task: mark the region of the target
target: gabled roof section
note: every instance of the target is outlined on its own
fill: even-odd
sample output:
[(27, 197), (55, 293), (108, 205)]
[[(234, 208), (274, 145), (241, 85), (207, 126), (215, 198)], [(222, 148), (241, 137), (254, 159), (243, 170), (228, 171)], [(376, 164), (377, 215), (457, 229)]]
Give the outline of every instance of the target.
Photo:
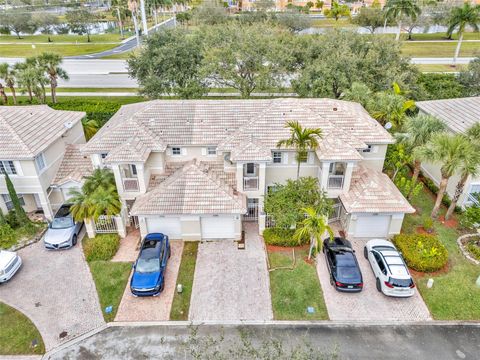
[(253, 135), (252, 135), (241, 138), (231, 152), (231, 156), (230, 159), (234, 161), (251, 161), (255, 160), (260, 161), (271, 161), (272, 157), (270, 148), (266, 147), (259, 139), (253, 137)]
[(137, 198), (131, 210), (131, 215), (152, 215), (175, 214), (242, 214), (246, 212), (246, 195), (237, 192), (230, 186), (210, 171), (208, 166), (204, 166), (196, 160), (187, 163), (164, 181), (150, 191), (138, 197)]
[(37, 155), (59, 138), (86, 115), (84, 112), (67, 111), (55, 110), (45, 105), (40, 105), (36, 106), (0, 106), (0, 160), (16, 160), (32, 158)]
[(66, 147), (65, 153), (55, 177), (52, 182), (52, 185), (56, 186), (60, 186), (70, 181), (74, 181), (80, 183), (82, 182), (84, 177), (90, 175), (93, 171), (93, 166), (90, 157), (82, 154), (80, 150), (83, 145), (77, 144), (71, 144)]
[(345, 208), (348, 213), (414, 213), (415, 210), (404, 197), (388, 176), (378, 171), (359, 165), (353, 171), (350, 189), (348, 193), (340, 195), (340, 199)]
[(351, 145), (332, 133), (326, 134), (320, 142), (318, 147), (316, 151), (317, 156), (319, 160), (343, 160), (347, 161), (350, 160), (354, 161), (358, 160), (362, 160), (362, 157), (359, 153), (356, 148)]
[(145, 145), (141, 139), (137, 136), (129, 139), (123, 144), (113, 149), (105, 158), (105, 163), (132, 162), (145, 162), (148, 158), (151, 152), (151, 149)]
[(480, 121), (480, 96), (475, 97), (437, 100), (415, 102), (416, 106), (421, 110), (426, 113), (436, 117), (443, 121), (454, 133), (465, 133), (468, 128)]

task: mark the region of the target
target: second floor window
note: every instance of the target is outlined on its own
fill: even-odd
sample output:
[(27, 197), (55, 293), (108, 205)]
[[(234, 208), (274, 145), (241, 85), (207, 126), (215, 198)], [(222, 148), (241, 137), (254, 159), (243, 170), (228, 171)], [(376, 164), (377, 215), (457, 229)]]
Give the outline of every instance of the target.
[(172, 150), (172, 155), (181, 155), (181, 148), (179, 147), (173, 147)]
[(280, 152), (273, 152), (273, 163), (282, 163), (282, 153)]
[(16, 175), (17, 173), (15, 166), (13, 161), (0, 161), (0, 174), (3, 174)]
[(43, 153), (41, 153), (35, 157), (35, 161), (38, 171), (42, 171), (46, 166), (45, 159)]
[(367, 145), (367, 148), (363, 149), (362, 152), (367, 153), (373, 152), (372, 151), (372, 147), (373, 149), (372, 145)]
[(208, 147), (207, 148), (207, 155), (214, 156), (212, 155), (216, 155), (216, 147), (212, 146)]

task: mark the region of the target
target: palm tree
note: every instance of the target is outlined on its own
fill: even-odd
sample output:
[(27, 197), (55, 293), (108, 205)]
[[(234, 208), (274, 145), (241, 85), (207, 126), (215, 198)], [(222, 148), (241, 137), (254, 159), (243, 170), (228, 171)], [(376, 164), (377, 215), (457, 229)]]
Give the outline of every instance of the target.
[(368, 110), (374, 118), (377, 120), (383, 125), (390, 123), (396, 128), (400, 128), (403, 124), (408, 110), (412, 109), (415, 105), (414, 100), (406, 100), (405, 97), (394, 92), (384, 91), (375, 94), (370, 100), (367, 105)]
[(83, 192), (87, 195), (94, 193), (96, 189), (101, 188), (108, 188), (112, 185), (115, 185), (115, 178), (113, 172), (108, 169), (104, 168), (105, 169), (96, 168), (91, 175), (85, 177), (85, 181), (82, 188)]
[(17, 100), (15, 88), (15, 84), (16, 80), (15, 75), (15, 71), (13, 67), (12, 67), (7, 63), (4, 63), (0, 64), (0, 78), (4, 80), (6, 85), (10, 90), (12, 94), (14, 104), (17, 104)]
[(317, 210), (312, 207), (308, 207), (306, 208), (302, 208), (302, 210), (305, 214), (305, 218), (301, 221), (300, 226), (296, 230), (294, 234), (294, 239), (300, 242), (304, 239), (308, 237), (311, 243), (309, 253), (308, 259), (310, 259), (314, 248), (317, 252), (321, 251), (323, 245), (322, 238), (325, 232), (327, 232), (331, 240), (334, 236), (333, 231), (327, 223), (328, 222), (327, 217), (323, 214), (317, 212)]
[(2, 100), (2, 104), (8, 104), (8, 100), (7, 96), (5, 92), (5, 89), (2, 83), (0, 83), (0, 96)]
[(65, 70), (62, 68), (60, 66), (63, 61), (63, 57), (57, 54), (45, 52), (38, 56), (37, 59), (39, 65), (48, 75), (50, 82), (52, 102), (56, 104), (56, 89), (58, 85), (58, 77), (64, 80), (68, 80), (69, 78)]
[(370, 100), (372, 96), (372, 91), (367, 87), (369, 86), (359, 82), (355, 82), (351, 84), (351, 88), (345, 91), (343, 95), (342, 99), (359, 103), (364, 107), (365, 107)]
[(321, 128), (302, 128), (301, 124), (297, 121), (288, 121), (284, 127), (290, 129), (291, 134), (290, 138), (278, 141), (277, 146), (279, 149), (280, 147), (295, 148), (296, 150), (297, 172), (297, 179), (299, 178), (300, 172), (300, 162), (305, 161), (308, 155), (308, 151), (316, 149), (319, 145), (318, 139), (319, 141), (323, 136)]
[(460, 50), (463, 39), (464, 32), (467, 25), (473, 28), (474, 31), (478, 31), (479, 29), (478, 23), (480, 23), (480, 6), (472, 6), (469, 2), (465, 2), (462, 7), (456, 7), (451, 10), (451, 12), (448, 24), (447, 35), (451, 37), (453, 33), (457, 28), (458, 41), (454, 56), (453, 63), (455, 67)]
[(431, 218), (437, 218), (441, 203), (447, 187), (449, 180), (461, 166), (464, 159), (465, 155), (469, 148), (469, 142), (464, 135), (453, 135), (446, 133), (436, 133), (427, 145), (418, 150), (417, 155), (422, 161), (429, 161), (440, 165), (441, 179), (435, 204), (431, 214)]
[(99, 128), (98, 122), (96, 120), (84, 118), (82, 121), (83, 128), (85, 136), (87, 141), (93, 137), (95, 135)]
[[(404, 124), (404, 132), (395, 134), (395, 136), (398, 142), (404, 144), (408, 150), (413, 152), (413, 163), (414, 167), (412, 179), (412, 183), (416, 183), (421, 169), (421, 164), (422, 162), (420, 157), (416, 156), (419, 150), (429, 142), (434, 134), (445, 131), (446, 127), (442, 121), (430, 115), (419, 114), (414, 117), (407, 117), (407, 118)], [(408, 196), (410, 196), (409, 192)]]
[(402, 16), (408, 17), (415, 20), (421, 12), (420, 8), (415, 0), (387, 0), (386, 4), (384, 8), (386, 18), (391, 19), (398, 18), (398, 31), (396, 37), (397, 42), (400, 38), (401, 31), (402, 25)]
[(337, 1), (333, 1), (330, 9), (325, 9), (324, 13), (326, 17), (333, 18), (337, 21), (342, 17), (344, 16), (346, 17), (350, 17), (350, 10), (348, 6), (346, 5), (340, 5)]
[(34, 78), (34, 69), (30, 66), (25, 63), (16, 63), (14, 66), (14, 70), (16, 74), (17, 81), (20, 86), (27, 90), (30, 102), (34, 101), (33, 100), (33, 88), (36, 86)]

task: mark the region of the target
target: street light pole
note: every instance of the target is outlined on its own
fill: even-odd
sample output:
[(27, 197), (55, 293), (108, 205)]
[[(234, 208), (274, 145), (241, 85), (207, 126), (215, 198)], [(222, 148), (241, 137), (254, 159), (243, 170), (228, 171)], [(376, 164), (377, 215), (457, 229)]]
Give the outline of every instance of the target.
[(146, 35), (144, 36), (148, 36), (148, 28), (146, 15), (145, 8), (145, 0), (140, 0), (141, 15), (143, 27), (143, 33)]

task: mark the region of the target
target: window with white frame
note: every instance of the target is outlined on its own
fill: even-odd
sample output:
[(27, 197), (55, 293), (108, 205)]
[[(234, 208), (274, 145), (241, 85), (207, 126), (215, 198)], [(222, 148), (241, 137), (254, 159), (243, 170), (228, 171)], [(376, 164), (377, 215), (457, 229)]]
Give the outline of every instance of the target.
[[(14, 207), (13, 202), (9, 194), (2, 194), (3, 199), (7, 208), (9, 211), (13, 209)], [(25, 204), (25, 202), (23, 198), (23, 195), (19, 194), (17, 194), (20, 203), (23, 207)]]
[(106, 158), (108, 154), (109, 153), (101, 153), (100, 155), (102, 160)]
[(181, 148), (179, 147), (172, 147), (172, 155), (177, 155), (175, 156), (181, 155)]
[(273, 157), (273, 163), (282, 163), (282, 153), (280, 152), (273, 152), (272, 159)]
[(214, 146), (210, 146), (208, 147), (207, 148), (207, 155), (211, 156), (215, 156), (217, 154), (216, 149), (216, 147)]
[(37, 168), (38, 171), (42, 171), (46, 166), (45, 158), (43, 153), (40, 153), (35, 157), (35, 161)]
[(17, 173), (15, 166), (13, 161), (6, 160), (8, 161), (0, 161), (0, 174), (3, 174), (16, 175)]

